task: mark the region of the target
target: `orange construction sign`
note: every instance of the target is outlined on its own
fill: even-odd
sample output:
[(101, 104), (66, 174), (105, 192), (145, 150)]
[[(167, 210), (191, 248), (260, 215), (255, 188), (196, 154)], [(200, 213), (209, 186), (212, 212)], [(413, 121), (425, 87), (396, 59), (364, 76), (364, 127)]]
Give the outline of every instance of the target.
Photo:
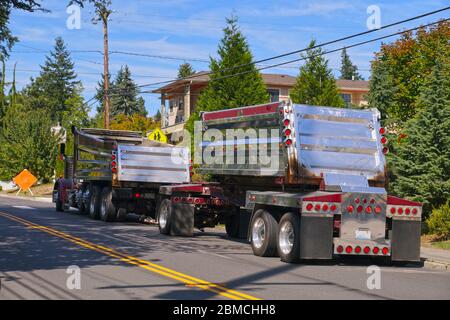
[(26, 169), (23, 170), (23, 171), (14, 178), (13, 179), (14, 183), (20, 187), (20, 189), (25, 190), (29, 189), (30, 187), (36, 183), (37, 179), (37, 178)]

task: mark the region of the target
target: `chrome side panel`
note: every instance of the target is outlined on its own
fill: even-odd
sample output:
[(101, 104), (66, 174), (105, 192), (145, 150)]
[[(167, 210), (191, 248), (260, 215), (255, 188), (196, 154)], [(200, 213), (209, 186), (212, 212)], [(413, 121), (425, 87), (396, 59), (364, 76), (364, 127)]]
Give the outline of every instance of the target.
[(118, 180), (132, 182), (159, 183), (186, 183), (190, 181), (190, 174), (189, 170), (190, 160), (188, 148), (174, 147), (151, 147), (124, 145), (118, 145)]
[(294, 104), (293, 109), (295, 120), (295, 126), (297, 157), (300, 166), (304, 168), (311, 176), (319, 176), (326, 173), (350, 174), (366, 176), (370, 181), (384, 175), (385, 160), (382, 151), (381, 137), (379, 131), (380, 127), (379, 120), (379, 113), (376, 109), (366, 110), (361, 110), (312, 106)]

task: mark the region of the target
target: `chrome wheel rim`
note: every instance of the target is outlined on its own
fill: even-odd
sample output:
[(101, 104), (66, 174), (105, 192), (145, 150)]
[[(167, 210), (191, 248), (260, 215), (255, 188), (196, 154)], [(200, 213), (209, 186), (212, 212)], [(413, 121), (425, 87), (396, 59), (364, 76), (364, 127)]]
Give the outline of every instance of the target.
[(292, 251), (294, 243), (294, 237), (295, 235), (293, 226), (291, 222), (287, 221), (285, 222), (284, 222), (280, 229), (279, 236), (279, 245), (280, 249), (283, 254), (288, 254)]
[(252, 241), (253, 245), (257, 248), (261, 248), (263, 244), (265, 239), (266, 227), (263, 219), (261, 218), (257, 218), (253, 224), (252, 233)]
[(159, 224), (160, 228), (164, 229), (166, 226), (167, 225), (168, 207), (169, 206), (166, 205), (162, 206), (159, 217)]

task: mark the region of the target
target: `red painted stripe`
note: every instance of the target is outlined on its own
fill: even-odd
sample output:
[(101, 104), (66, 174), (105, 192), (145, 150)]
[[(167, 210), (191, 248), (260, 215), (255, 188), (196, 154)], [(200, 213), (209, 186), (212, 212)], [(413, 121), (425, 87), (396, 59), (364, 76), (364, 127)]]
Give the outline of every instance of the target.
[(330, 194), (332, 195), (327, 195), (310, 197), (306, 197), (302, 199), (303, 201), (326, 202), (335, 202), (340, 203), (341, 201), (341, 194)]
[(230, 118), (241, 116), (249, 116), (261, 114), (266, 114), (278, 112), (277, 111), (280, 104), (280, 102), (273, 103), (267, 104), (254, 106), (238, 108), (222, 110), (223, 111), (207, 112), (203, 113), (203, 119), (204, 121), (221, 119)]
[(397, 205), (416, 206), (420, 206), (421, 208), (422, 204), (421, 203), (408, 200), (400, 198), (393, 196), (389, 196), (388, 194), (387, 203), (389, 205)]

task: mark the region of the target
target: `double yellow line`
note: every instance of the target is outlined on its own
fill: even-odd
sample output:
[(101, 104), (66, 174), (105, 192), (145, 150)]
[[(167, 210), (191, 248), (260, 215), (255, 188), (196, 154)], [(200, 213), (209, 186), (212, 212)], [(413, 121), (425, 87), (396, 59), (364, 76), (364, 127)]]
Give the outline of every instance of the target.
[(117, 259), (126, 263), (140, 267), (144, 269), (168, 278), (184, 283), (186, 286), (199, 288), (204, 290), (209, 291), (224, 297), (236, 300), (260, 300), (257, 298), (235, 290), (229, 289), (221, 285), (202, 280), (153, 263), (125, 254), (104, 246), (98, 245), (55, 229), (40, 225), (4, 212), (0, 212), (0, 216), (20, 223), (30, 228), (37, 229), (48, 234), (61, 238), (81, 246)]

